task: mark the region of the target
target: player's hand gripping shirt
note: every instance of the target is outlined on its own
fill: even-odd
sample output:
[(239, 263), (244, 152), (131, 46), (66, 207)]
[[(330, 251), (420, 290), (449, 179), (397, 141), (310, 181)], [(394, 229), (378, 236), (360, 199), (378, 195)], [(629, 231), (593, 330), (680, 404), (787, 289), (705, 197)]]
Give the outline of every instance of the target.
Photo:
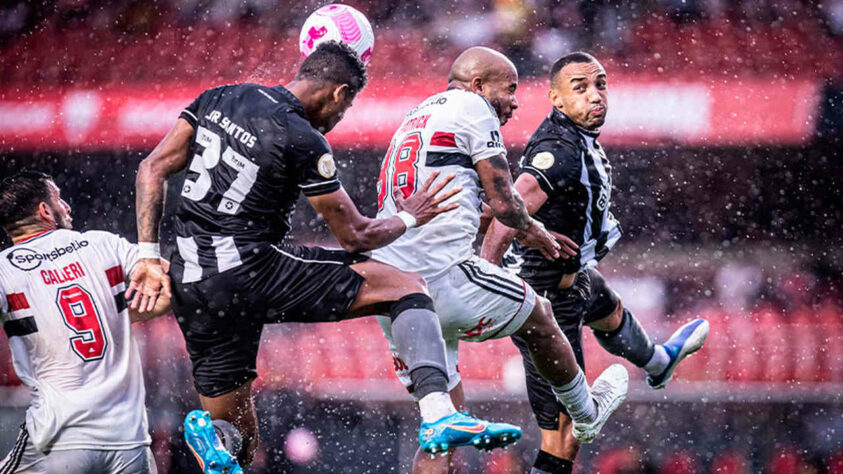
[(125, 276), (131, 273), (138, 260), (136, 247), (122, 238), (107, 232), (91, 231), (82, 233), (69, 230), (55, 230), (16, 244), (0, 253), (0, 307), (3, 327), (8, 337), (16, 373), (32, 390), (33, 400), (26, 414), (26, 426), (33, 443), (39, 450), (96, 449), (127, 449), (150, 444), (144, 403), (145, 391), (138, 348), (131, 332), (130, 319), (123, 295), (126, 289)]
[(172, 266), (176, 283), (190, 283), (239, 266), (256, 246), (267, 243), (279, 244), (290, 229), (290, 221), (299, 195), (314, 196), (337, 191), (340, 185), (331, 148), (323, 136), (310, 125), (299, 100), (282, 86), (266, 87), (253, 84), (238, 84), (210, 89), (201, 94), (180, 116), (194, 127), (194, 139), (189, 149), (189, 164), (176, 217), (177, 255), (185, 263)]
[(524, 153), (520, 172), (533, 175), (548, 198), (533, 216), (550, 230), (566, 235), (579, 244), (579, 254), (574, 258), (549, 261), (537, 250), (524, 247), (516, 242), (514, 248), (523, 258), (523, 266), (520, 274), (532, 282), (546, 283), (555, 287), (563, 274), (569, 274), (594, 265), (607, 254), (621, 236), (621, 228), (611, 212), (612, 168), (603, 148), (597, 141), (598, 132), (583, 130), (574, 124), (558, 110), (554, 108), (530, 139)]
[(462, 186), (463, 191), (441, 205), (458, 202), (459, 209), (438, 216), (423, 226), (411, 229), (387, 247), (372, 251), (375, 258), (407, 271), (419, 272), (426, 279), (436, 278), (453, 266), (470, 258), (473, 254), (473, 244), (478, 230), (481, 213), (481, 186), (474, 165), (481, 160), (506, 153), (501, 137), (499, 121), (490, 103), (480, 95), (462, 90), (451, 90), (432, 96), (410, 111), (394, 135), (381, 169), (378, 184), (378, 218), (387, 218), (398, 213), (392, 194), (397, 189), (405, 198), (411, 196), (436, 170), (441, 172), (441, 178), (453, 173), (457, 176), (445, 189)]

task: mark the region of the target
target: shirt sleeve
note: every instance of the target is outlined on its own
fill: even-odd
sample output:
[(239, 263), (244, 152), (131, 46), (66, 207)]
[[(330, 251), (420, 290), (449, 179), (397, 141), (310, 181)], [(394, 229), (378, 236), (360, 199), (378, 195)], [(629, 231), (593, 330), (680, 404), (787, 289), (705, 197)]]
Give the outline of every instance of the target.
[(119, 262), (124, 272), (124, 276), (128, 279), (131, 275), (139, 261), (138, 246), (131, 243), (123, 237), (115, 236), (116, 244), (116, 251)]
[(476, 94), (472, 94), (465, 102), (462, 116), (459, 120), (459, 125), (455, 138), (458, 149), (462, 152), (471, 157), (472, 164), (491, 157), (499, 155), (506, 156), (506, 149), (503, 144), (500, 128), (500, 122), (490, 103), (482, 97)]
[(115, 257), (123, 272), (124, 278), (128, 279), (131, 275), (139, 261), (138, 250), (138, 246), (129, 242), (128, 240), (118, 235), (104, 231), (88, 231), (88, 234), (97, 238), (105, 244), (109, 252)]
[(201, 94), (189, 105), (180, 113), (179, 117), (189, 122), (195, 129), (198, 124), (200, 114), (199, 110), (201, 101), (203, 97), (207, 91)]
[(532, 175), (537, 179), (541, 188), (547, 195), (551, 195), (568, 183), (579, 180), (579, 176), (576, 176), (580, 159), (577, 147), (570, 143), (562, 140), (549, 140), (540, 143), (531, 149), (522, 159), (520, 174), (525, 173)]
[(291, 121), (288, 131), (288, 143), (286, 149), (286, 158), (292, 162), (298, 185), (304, 195), (310, 197), (331, 193), (338, 190), (341, 185), (337, 173), (337, 169), (331, 148), (324, 136), (310, 126)]

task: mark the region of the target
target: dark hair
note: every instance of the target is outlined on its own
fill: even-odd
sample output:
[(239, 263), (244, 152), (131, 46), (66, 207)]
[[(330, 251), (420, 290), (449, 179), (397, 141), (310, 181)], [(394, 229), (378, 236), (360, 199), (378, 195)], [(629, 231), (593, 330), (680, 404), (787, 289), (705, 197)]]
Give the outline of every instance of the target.
[(550, 78), (551, 84), (553, 84), (558, 73), (562, 69), (567, 65), (573, 63), (585, 63), (598, 62), (596, 58), (590, 54), (581, 51), (577, 51), (561, 57), (554, 62), (550, 70)]
[(364, 88), (367, 82), (367, 74), (366, 67), (356, 52), (351, 47), (344, 43), (335, 41), (328, 41), (319, 45), (303, 62), (296, 76), (296, 80), (309, 80), (348, 85), (351, 91), (355, 95)]
[(14, 175), (6, 178), (0, 183), (0, 227), (9, 230), (17, 223), (33, 215), (41, 202), (50, 202), (50, 189), (47, 182), (54, 180), (49, 174), (36, 171), (21, 171)]

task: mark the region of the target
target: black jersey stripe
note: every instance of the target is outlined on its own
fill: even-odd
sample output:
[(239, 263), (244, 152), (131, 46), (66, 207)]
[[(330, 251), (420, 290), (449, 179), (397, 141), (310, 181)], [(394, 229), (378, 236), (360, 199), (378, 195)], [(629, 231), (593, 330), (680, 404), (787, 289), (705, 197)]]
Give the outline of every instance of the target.
[(431, 167), (440, 167), (452, 165), (460, 166), (466, 168), (473, 168), (472, 159), (467, 155), (462, 153), (454, 152), (449, 153), (443, 152), (433, 152), (429, 151), (426, 156), (426, 160), (425, 165)]
[(119, 313), (128, 308), (128, 305), (123, 292), (119, 292), (114, 295), (114, 299), (115, 303), (118, 313)]
[(34, 317), (32, 316), (6, 321), (3, 326), (4, 330), (8, 337), (25, 336), (39, 331)]

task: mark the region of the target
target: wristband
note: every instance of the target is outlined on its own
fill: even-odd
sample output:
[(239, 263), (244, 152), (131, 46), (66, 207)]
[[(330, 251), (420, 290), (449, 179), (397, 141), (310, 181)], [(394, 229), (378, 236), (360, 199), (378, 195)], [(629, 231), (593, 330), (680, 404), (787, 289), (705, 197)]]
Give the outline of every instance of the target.
[(138, 242), (138, 253), (140, 259), (159, 259), (161, 255), (160, 254), (160, 247), (159, 243), (155, 242)]
[(407, 211), (401, 211), (395, 215), (405, 224), (407, 230), (408, 230), (416, 226), (417, 222), (415, 217)]

